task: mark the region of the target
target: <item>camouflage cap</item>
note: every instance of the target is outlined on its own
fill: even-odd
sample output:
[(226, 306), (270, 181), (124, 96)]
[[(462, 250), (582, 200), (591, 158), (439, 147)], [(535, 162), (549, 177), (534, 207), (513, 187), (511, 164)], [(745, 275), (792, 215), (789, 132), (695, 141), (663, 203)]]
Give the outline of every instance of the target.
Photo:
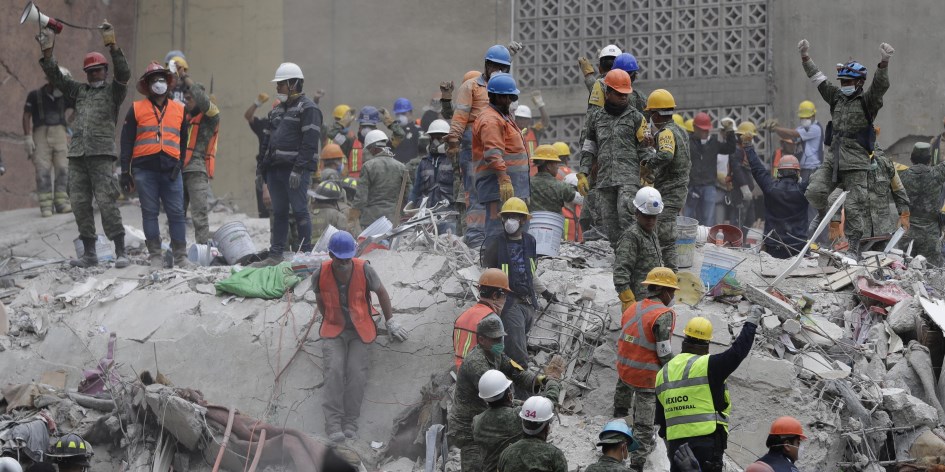
[(628, 441), (628, 437), (624, 434), (618, 432), (608, 431), (600, 434), (598, 443), (596, 444), (599, 446), (607, 444), (620, 444)]
[(498, 338), (506, 336), (503, 324), (499, 316), (493, 313), (488, 315), (479, 322), (477, 326), (477, 335), (489, 338)]

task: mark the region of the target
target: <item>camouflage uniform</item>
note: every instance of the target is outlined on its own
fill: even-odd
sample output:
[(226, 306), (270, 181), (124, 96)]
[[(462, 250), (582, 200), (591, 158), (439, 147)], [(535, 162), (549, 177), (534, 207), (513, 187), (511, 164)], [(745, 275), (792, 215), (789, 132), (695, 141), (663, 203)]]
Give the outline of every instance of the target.
[(580, 166), (580, 172), (590, 176), (591, 168), (596, 168), (595, 189), (595, 206), (599, 207), (601, 223), (612, 247), (616, 248), (622, 229), (629, 226), (631, 222), (628, 204), (635, 194), (635, 190), (631, 193), (628, 188), (634, 175), (639, 181), (639, 171), (632, 168), (639, 162), (638, 154), (646, 126), (646, 121), (641, 113), (629, 105), (620, 116), (610, 115), (602, 106), (590, 111), (584, 133), (586, 137), (583, 143)]
[(895, 166), (882, 150), (877, 146), (873, 154), (873, 158), (868, 175), (868, 193), (870, 217), (869, 224), (864, 230), (864, 236), (882, 236), (894, 232), (897, 228), (898, 218), (893, 218), (890, 212), (890, 201), (894, 200), (898, 215), (909, 210), (910, 201)]
[(827, 208), (828, 198), (832, 191), (839, 186), (849, 192), (844, 204), (845, 216), (845, 233), (852, 246), (858, 245), (866, 230), (868, 196), (867, 192), (870, 163), (870, 152), (862, 143), (864, 134), (873, 126), (868, 117), (866, 111), (874, 118), (883, 105), (883, 95), (889, 87), (888, 67), (877, 68), (868, 90), (848, 97), (841, 93), (838, 86), (830, 82), (810, 59), (803, 63), (807, 76), (817, 85), (818, 91), (831, 108), (833, 140), (822, 165), (812, 176), (806, 195), (812, 206), (821, 212)]
[[(475, 443), (479, 446), (482, 459), (483, 471), (495, 471), (501, 454), (507, 447), (523, 438), (524, 434), (522, 429), (519, 415), (523, 402), (514, 399), (513, 405), (493, 408), (488, 408), (473, 419), (473, 435)], [(545, 391), (541, 395), (549, 399), (556, 404), (560, 391), (560, 383), (553, 381), (548, 381)]]
[(647, 292), (642, 283), (651, 269), (664, 266), (662, 251), (658, 237), (658, 233), (649, 233), (641, 227), (638, 223), (634, 222), (631, 226), (626, 229), (620, 239), (615, 252), (615, 260), (613, 272), (613, 279), (615, 288), (618, 294), (630, 287), (636, 297), (643, 297)]
[(646, 149), (638, 154), (639, 158), (632, 167), (635, 174), (630, 177), (628, 187), (629, 202), (640, 188), (640, 173), (645, 170), (651, 176), (654, 188), (660, 192), (665, 207), (658, 217), (658, 231), (665, 267), (676, 270), (676, 218), (685, 204), (688, 193), (689, 175), (691, 164), (688, 132), (673, 122), (669, 122), (657, 134), (654, 138), (656, 149)]
[(505, 449), (500, 456), (498, 464), (498, 472), (568, 472), (567, 460), (563, 452), (555, 446), (539, 438), (530, 436), (522, 439)]
[(69, 146), (69, 191), (72, 208), (81, 238), (94, 241), (96, 234), (92, 201), (94, 197), (101, 213), (102, 224), (107, 237), (113, 240), (124, 236), (124, 228), (116, 201), (120, 194), (119, 183), (113, 171), (114, 163), (118, 156), (115, 141), (115, 133), (119, 110), (127, 94), (127, 84), (131, 77), (130, 69), (121, 49), (116, 47), (110, 51), (115, 79), (98, 88), (63, 77), (55, 58), (41, 59), (40, 63), (49, 81), (67, 97), (75, 102), (75, 119), (72, 125), (73, 133)]
[(342, 213), (335, 203), (321, 203), (316, 201), (311, 211), (312, 217), (312, 231), (311, 240), (313, 243), (317, 242), (329, 225), (333, 226), (339, 230), (348, 231), (347, 217), (346, 214)]
[(405, 177), (407, 181), (402, 202), (402, 206), (406, 204), (408, 196), (411, 190), (411, 178), (406, 174), (406, 166), (394, 159), (393, 153), (385, 147), (378, 155), (368, 158), (364, 164), (361, 171), (358, 184), (358, 191), (352, 206), (361, 210), (360, 225), (365, 228), (382, 216), (386, 216), (396, 226), (400, 223), (394, 220), (397, 202)]
[(202, 84), (196, 84), (190, 88), (190, 92), (196, 104), (196, 109), (189, 113), (203, 113), (190, 160), (182, 170), (184, 189), (184, 208), (185, 212), (189, 211), (193, 222), (196, 243), (205, 243), (210, 240), (209, 221), (209, 196), (211, 192), (207, 165), (205, 158), (210, 142), (219, 126), (220, 118), (220, 110), (211, 102)]
[(628, 472), (631, 470), (625, 466), (623, 462), (606, 455), (602, 455), (597, 462), (587, 467), (584, 472)]
[(559, 213), (564, 205), (571, 202), (575, 199), (575, 188), (557, 179), (546, 172), (540, 172), (530, 178), (530, 182), (531, 194), (529, 204), (529, 210), (533, 212), (540, 211)]
[[(926, 195), (926, 198), (913, 198), (911, 205), (910, 228), (906, 235), (914, 241), (913, 254), (925, 256), (929, 263), (937, 267), (943, 267), (942, 248), (939, 238), (940, 231), (938, 219), (939, 213), (937, 194), (945, 182), (945, 161), (932, 167), (924, 164), (917, 164), (902, 172), (901, 179), (907, 194), (915, 196)], [(900, 244), (900, 247), (908, 247), (909, 239)]]
[(474, 443), (473, 432), (473, 418), (486, 410), (487, 405), (478, 395), (478, 385), (480, 377), (487, 371), (493, 369), (502, 371), (519, 388), (533, 390), (537, 374), (525, 370), (504, 354), (498, 357), (491, 352), (484, 351), (478, 344), (467, 354), (458, 372), (453, 401), (448, 417), (448, 438), (451, 445), (460, 448), (462, 472), (478, 472), (483, 470), (479, 446)]

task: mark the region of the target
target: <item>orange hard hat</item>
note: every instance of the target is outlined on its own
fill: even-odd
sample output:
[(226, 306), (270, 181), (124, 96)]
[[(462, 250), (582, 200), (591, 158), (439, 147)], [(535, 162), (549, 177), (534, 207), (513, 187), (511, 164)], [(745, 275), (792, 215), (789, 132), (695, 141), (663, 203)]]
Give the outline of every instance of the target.
[(712, 128), (712, 124), (710, 116), (704, 112), (700, 112), (695, 115), (693, 122), (693, 126), (702, 130), (709, 130)]
[(322, 159), (340, 159), (345, 157), (343, 152), (341, 148), (338, 144), (334, 143), (328, 143), (322, 150), (319, 157)]
[(769, 435), (786, 436), (799, 436), (802, 440), (806, 440), (808, 438), (803, 433), (803, 429), (801, 423), (796, 418), (789, 416), (783, 416), (776, 419), (771, 425)]
[(502, 270), (494, 268), (489, 268), (482, 273), (479, 280), (480, 287), (484, 286), (502, 289), (503, 291), (510, 292), (509, 280), (507, 275)]
[(800, 170), (799, 160), (793, 155), (783, 155), (778, 163), (777, 170)]
[(604, 79), (604, 84), (618, 92), (624, 94), (629, 94), (632, 92), (631, 79), (627, 72), (619, 69), (613, 69), (607, 73)]
[(148, 95), (148, 79), (153, 75), (163, 75), (167, 83), (167, 90), (170, 91), (174, 89), (176, 74), (172, 73), (158, 62), (152, 61), (147, 67), (145, 72), (139, 79), (136, 85), (137, 91), (143, 95)]
[(481, 75), (480, 71), (472, 70), (464, 74), (463, 81), (464, 82), (469, 81), (467, 80), (473, 79)]
[(84, 59), (83, 70), (87, 72), (90, 68), (105, 66), (103, 67), (108, 67), (108, 62), (104, 55), (98, 52), (91, 52), (86, 55)]

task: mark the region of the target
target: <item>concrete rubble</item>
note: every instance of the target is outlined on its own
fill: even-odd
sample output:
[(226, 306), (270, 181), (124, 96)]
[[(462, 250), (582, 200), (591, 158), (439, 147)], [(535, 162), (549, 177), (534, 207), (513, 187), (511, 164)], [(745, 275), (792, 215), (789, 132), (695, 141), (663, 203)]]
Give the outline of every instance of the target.
[[(93, 470), (150, 470), (156, 463), (180, 470), (209, 471), (220, 449), (228, 408), (235, 408), (248, 431), (235, 432), (222, 456), (224, 471), (244, 467), (249, 446), (260, 440), (253, 424), (263, 424), (297, 458), (325, 453), (321, 396), (323, 360), (317, 326), (321, 320), (307, 279), (278, 301), (217, 295), (212, 285), (230, 274), (230, 267), (201, 267), (191, 271), (167, 269), (152, 274), (144, 264), (116, 270), (109, 264), (83, 271), (60, 264), (36, 265), (37, 261), (57, 261), (71, 256), (72, 242), (34, 236), (73, 231), (71, 220), (56, 217), (38, 221), (26, 210), (3, 213), (0, 262), (11, 257), (0, 277), (14, 282), (0, 294), (10, 328), (0, 339), (0, 385), (35, 385), (26, 410), (47, 412), (62, 429), (87, 436), (95, 448)], [(945, 381), (939, 376), (945, 351), (935, 302), (945, 294), (942, 276), (903, 260), (855, 272), (894, 285), (910, 296), (890, 305), (861, 294), (853, 282), (835, 291), (826, 279), (842, 272), (815, 269), (829, 266), (826, 256), (806, 259), (771, 292), (768, 284), (791, 263), (746, 249), (718, 249), (746, 258), (733, 272), (743, 296), (705, 297), (693, 306), (677, 302), (674, 344), (678, 350), (686, 320), (706, 315), (715, 327), (711, 353), (728, 348), (745, 321), (751, 301), (768, 307), (751, 354), (728, 381), (733, 404), (726, 470), (740, 470), (765, 452), (764, 442), (771, 420), (789, 414), (799, 418), (810, 438), (799, 464), (800, 470), (897, 470), (908, 463), (922, 467), (945, 462)], [(383, 333), (371, 350), (370, 380), (361, 416), (361, 438), (335, 450), (344, 459), (361, 462), (366, 469), (402, 472), (424, 469), (422, 437), (448, 406), (453, 320), (475, 300), (478, 255), (451, 236), (408, 233), (397, 239), (392, 250), (374, 250), (365, 255), (390, 291), (395, 313), (410, 333), (409, 341), (394, 344)], [(531, 337), (536, 369), (555, 352), (566, 359), (566, 392), (549, 440), (566, 452), (572, 471), (596, 461), (594, 441), (601, 426), (610, 419), (616, 375), (614, 346), (620, 327), (620, 310), (611, 278), (613, 255), (605, 241), (580, 245), (564, 243), (559, 257), (541, 259), (537, 272), (562, 303), (541, 307)], [(118, 334), (114, 366), (121, 378), (98, 399), (76, 393), (83, 371), (98, 364), (112, 332)], [(268, 222), (223, 212), (211, 213), (211, 228), (236, 219), (246, 224), (259, 250), (267, 246)], [(669, 470), (662, 444), (650, 458), (646, 470)], [(262, 461), (271, 471), (294, 467), (262, 453)], [(123, 207), (123, 213), (132, 230), (141, 217), (137, 207)], [(459, 471), (458, 453), (454, 450), (444, 459), (446, 471)], [(697, 247), (694, 267), (682, 269), (699, 276), (703, 251)], [(131, 259), (144, 263), (140, 247)]]

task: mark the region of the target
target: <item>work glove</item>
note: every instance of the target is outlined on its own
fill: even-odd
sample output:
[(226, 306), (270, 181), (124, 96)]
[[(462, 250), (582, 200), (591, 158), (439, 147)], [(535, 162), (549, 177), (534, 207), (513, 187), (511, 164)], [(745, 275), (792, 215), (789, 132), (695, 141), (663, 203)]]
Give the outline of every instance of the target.
[(539, 90), (535, 90), (532, 94), (532, 100), (536, 107), (540, 109), (545, 107), (545, 103), (542, 96), (540, 91)]
[(499, 195), (501, 202), (505, 202), (510, 198), (514, 197), (514, 189), (510, 178), (507, 174), (503, 174), (498, 176), (499, 184)]
[(590, 189), (589, 183), (587, 177), (584, 173), (578, 173), (577, 176), (578, 183), (577, 188), (578, 192), (584, 197), (586, 197)]
[(730, 132), (734, 130), (735, 128), (735, 122), (732, 118), (726, 117), (721, 120), (722, 129), (726, 132)]
[(541, 295), (547, 302), (552, 303), (556, 303), (560, 302), (556, 295), (549, 290), (546, 289), (546, 290), (541, 293)]
[(899, 217), (899, 224), (904, 230), (904, 231), (908, 232), (910, 227), (910, 217), (911, 215), (909, 210), (905, 210)]
[(356, 116), (354, 109), (349, 109), (343, 116), (340, 121), (343, 127), (348, 128), (354, 120)]
[(752, 193), (748, 185), (742, 185), (741, 187), (740, 185), (740, 190), (743, 200), (747, 202), (752, 200)]
[(809, 48), (810, 48), (810, 44), (807, 39), (802, 39), (798, 44), (797, 48), (801, 56), (808, 56)]
[(300, 172), (294, 170), (290, 173), (289, 180), (289, 189), (296, 189), (300, 187), (301, 181), (302, 176)]
[(578, 58), (578, 63), (580, 67), (582, 72), (585, 76), (594, 74), (595, 70), (593, 66), (588, 59), (582, 56)]
[(778, 126), (779, 122), (776, 118), (772, 118), (772, 119), (765, 120), (762, 125), (762, 128), (770, 131), (772, 129), (777, 126)]
[(135, 187), (134, 180), (132, 176), (129, 172), (123, 172), (120, 176), (120, 185), (123, 191), (127, 194), (133, 193)]
[(104, 45), (108, 47), (112, 46), (116, 44), (116, 38), (115, 31), (111, 24), (106, 20), (99, 26), (103, 40)]
[(452, 94), (454, 90), (454, 81), (444, 81), (440, 83), (439, 87), (441, 94), (441, 100), (452, 100)]
[(750, 309), (748, 317), (746, 321), (760, 327), (760, 320), (764, 313), (764, 308), (758, 305), (752, 305)]
[(632, 305), (636, 302), (634, 294), (630, 288), (628, 288), (621, 292), (618, 296), (621, 302), (622, 307), (621, 312), (625, 311)]
[(514, 56), (524, 48), (523, 44), (517, 41), (511, 41), (507, 46), (510, 52), (510, 56)]
[(831, 221), (828, 232), (828, 241), (834, 241), (842, 237), (842, 233), (840, 225), (840, 222), (836, 221)]
[(384, 125), (390, 127), (394, 123), (395, 119), (391, 113), (385, 108), (379, 108), (378, 110), (382, 118)]
[(260, 92), (262, 93), (259, 93), (255, 101), (254, 102), (255, 106), (258, 107), (265, 103), (269, 100), (270, 96), (266, 93), (264, 92)]
[(391, 336), (394, 340), (402, 342), (408, 340), (408, 334), (407, 330), (400, 325), (395, 319), (391, 318), (392, 319), (387, 320), (386, 324), (389, 336)]
[(560, 380), (565, 372), (566, 364), (561, 355), (555, 353), (545, 366), (544, 371), (544, 375), (548, 378), (554, 380)]
[(55, 33), (51, 30), (47, 28), (43, 28), (43, 30), (38, 34), (35, 37), (40, 46), (42, 51), (46, 51), (51, 49), (54, 47), (55, 37)]
[(177, 75), (179, 76), (178, 71), (178, 65), (176, 61), (172, 60), (171, 59), (168, 63), (168, 69), (172, 74)]
[(880, 46), (881, 57), (883, 62), (887, 62), (895, 52), (894, 48), (889, 44), (884, 42)]
[(316, 89), (314, 93), (313, 92), (312, 100), (314, 101), (318, 101), (318, 100), (326, 95), (326, 91), (323, 89)]
[(26, 152), (29, 158), (32, 158), (36, 150), (36, 146), (34, 141), (32, 135), (24, 135), (24, 144)]
[(674, 454), (673, 460), (675, 464), (681, 472), (701, 472), (701, 468), (698, 459), (696, 458), (688, 444), (684, 444), (678, 448)]

